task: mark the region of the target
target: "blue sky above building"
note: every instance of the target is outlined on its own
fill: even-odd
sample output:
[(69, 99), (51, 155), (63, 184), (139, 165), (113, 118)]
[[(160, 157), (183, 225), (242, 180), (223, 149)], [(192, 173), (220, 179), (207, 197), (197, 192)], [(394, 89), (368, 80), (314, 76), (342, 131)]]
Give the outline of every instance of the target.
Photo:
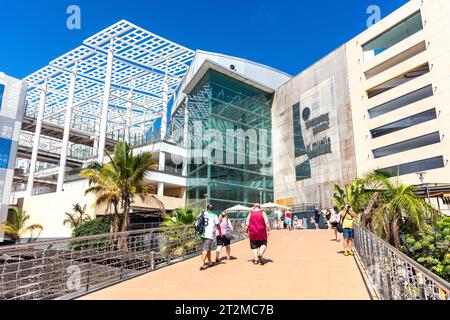
[[(81, 44), (83, 40), (120, 20), (125, 19), (154, 33), (194, 50), (198, 49), (222, 53), (244, 58), (274, 67), (294, 76), (313, 63), (367, 28), (366, 23), (369, 16), (366, 12), (370, 4), (379, 6), (384, 17), (408, 1), (406, 0), (384, 0), (314, 1), (300, 0), (292, 1), (276, 0), (252, 1), (232, 0), (222, 1), (202, 0), (198, 1), (86, 0), (27, 0), (3, 2), (0, 12), (0, 26), (2, 30), (2, 50), (0, 50), (0, 70), (14, 77), (22, 78), (47, 64), (52, 60)], [(66, 25), (66, 21), (69, 16), (66, 12), (69, 5), (78, 5), (81, 10), (81, 30), (69, 30)]]

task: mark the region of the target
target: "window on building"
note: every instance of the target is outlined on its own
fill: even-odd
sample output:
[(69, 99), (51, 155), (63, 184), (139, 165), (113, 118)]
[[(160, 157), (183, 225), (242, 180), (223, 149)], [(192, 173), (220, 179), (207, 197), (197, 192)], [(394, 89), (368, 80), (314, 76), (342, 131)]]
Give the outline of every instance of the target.
[(428, 62), (411, 70), (405, 73), (383, 83), (367, 91), (368, 97), (369, 99), (404, 84), (421, 76), (429, 72), (430, 71)]
[(403, 107), (427, 98), (433, 96), (433, 92), (432, 85), (427, 86), (419, 89), (409, 93), (400, 97), (387, 102), (373, 108), (368, 111), (370, 118), (374, 118)]
[(439, 157), (435, 157), (421, 160), (402, 164), (398, 165), (400, 166), (395, 166), (387, 168), (379, 169), (378, 171), (387, 173), (392, 176), (403, 175), (419, 172), (440, 168), (444, 167), (444, 161), (442, 156), (437, 156)]
[(382, 126), (371, 130), (372, 138), (376, 138), (413, 126), (435, 119), (436, 119), (437, 115), (436, 116), (436, 111), (434, 108), (411, 116)]
[(365, 72), (366, 79), (369, 79), (407, 60), (425, 51), (426, 51), (426, 45), (425, 41), (421, 41), (421, 42), (406, 50), (385, 61), (370, 69)]
[(364, 57), (366, 61), (392, 47), (407, 38), (423, 29), (423, 25), (420, 11), (418, 11), (412, 15), (390, 29), (363, 45)]
[(9, 160), (10, 154), (11, 144), (11, 140), (0, 138), (0, 169), (7, 169), (8, 167)]
[(424, 135), (411, 139), (397, 143), (373, 150), (374, 158), (378, 158), (410, 150), (430, 145), (440, 142), (440, 137), (439, 132), (432, 132), (434, 133)]
[(0, 85), (0, 111), (2, 108), (2, 101), (5, 88), (5, 86), (1, 84)]

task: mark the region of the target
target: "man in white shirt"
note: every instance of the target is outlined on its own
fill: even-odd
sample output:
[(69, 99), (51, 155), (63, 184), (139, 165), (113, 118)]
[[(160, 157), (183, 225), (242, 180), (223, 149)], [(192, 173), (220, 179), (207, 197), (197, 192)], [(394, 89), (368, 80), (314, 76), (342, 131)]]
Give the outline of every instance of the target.
[[(212, 265), (211, 255), (213, 240), (216, 236), (216, 231), (217, 229), (220, 236), (221, 234), (220, 221), (217, 215), (211, 211), (215, 209), (211, 203), (207, 207), (207, 211), (204, 212), (204, 231), (201, 235), (203, 242), (203, 251), (201, 257), (202, 263), (200, 269), (201, 271), (207, 268)], [(208, 259), (208, 264), (206, 264), (206, 259)]]

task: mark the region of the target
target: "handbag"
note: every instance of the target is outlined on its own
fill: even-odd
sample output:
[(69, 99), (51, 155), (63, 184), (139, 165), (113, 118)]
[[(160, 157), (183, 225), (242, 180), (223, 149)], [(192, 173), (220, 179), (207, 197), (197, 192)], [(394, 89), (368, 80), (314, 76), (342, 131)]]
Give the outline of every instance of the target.
[(339, 222), (336, 227), (336, 228), (339, 233), (343, 233), (343, 227), (341, 222)]
[(228, 220), (227, 222), (226, 235), (225, 235), (228, 239), (233, 240), (234, 238), (234, 236), (231, 230), (231, 224), (230, 220), (226, 219)]

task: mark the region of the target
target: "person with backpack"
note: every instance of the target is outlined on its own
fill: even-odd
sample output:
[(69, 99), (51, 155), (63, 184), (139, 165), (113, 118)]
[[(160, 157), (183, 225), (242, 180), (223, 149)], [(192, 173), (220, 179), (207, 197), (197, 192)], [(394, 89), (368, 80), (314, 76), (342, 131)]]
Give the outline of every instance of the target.
[[(222, 232), (220, 226), (220, 222), (218, 216), (212, 212), (214, 210), (214, 206), (210, 203), (207, 207), (207, 210), (202, 212), (195, 222), (195, 229), (199, 234), (202, 239), (203, 243), (203, 249), (202, 253), (201, 258), (202, 263), (199, 270), (204, 270), (213, 265), (211, 258), (211, 253), (216, 231), (217, 230), (218, 234), (222, 236)], [(206, 264), (206, 260), (208, 260), (208, 264)]]
[(270, 224), (267, 216), (265, 212), (261, 210), (259, 203), (256, 203), (253, 208), (248, 215), (245, 227), (245, 231), (246, 237), (249, 237), (251, 250), (252, 250), (253, 258), (252, 262), (256, 265), (258, 264), (263, 265), (264, 263), (263, 256), (267, 247), (267, 242), (270, 229)]
[(219, 257), (222, 249), (225, 247), (227, 255), (227, 259), (230, 260), (231, 258), (231, 243), (232, 237), (233, 227), (226, 211), (219, 216), (221, 235), (220, 235), (218, 230), (217, 232), (216, 241), (217, 245), (216, 252), (216, 257), (215, 262), (218, 263), (220, 262)]

